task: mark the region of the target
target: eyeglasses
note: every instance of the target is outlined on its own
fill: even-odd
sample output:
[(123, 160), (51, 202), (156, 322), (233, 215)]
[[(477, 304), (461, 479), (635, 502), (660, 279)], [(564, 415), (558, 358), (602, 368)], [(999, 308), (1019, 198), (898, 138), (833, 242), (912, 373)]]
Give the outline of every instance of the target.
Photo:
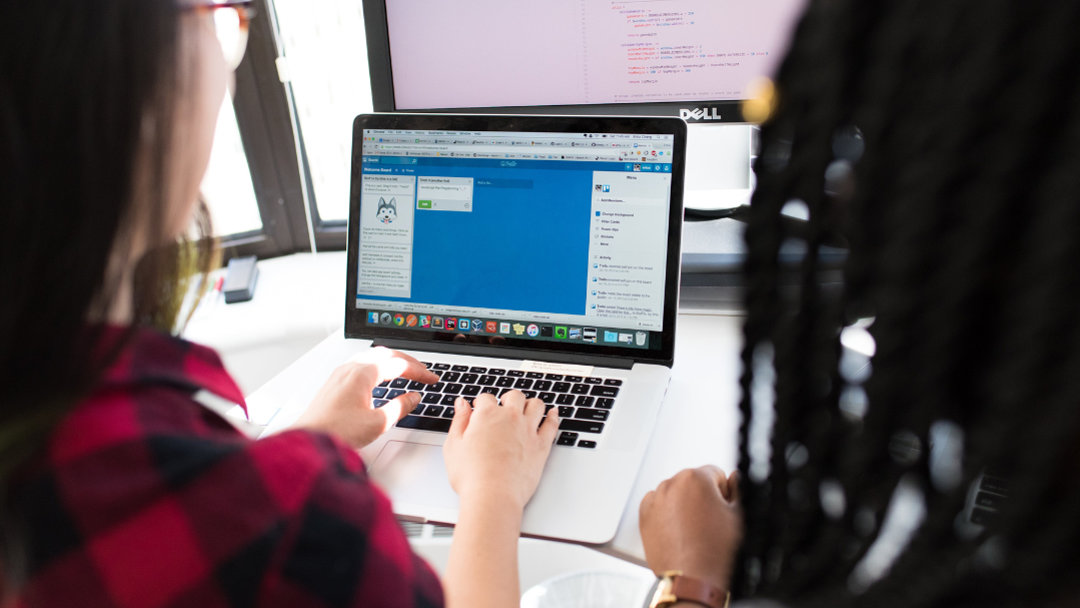
[(217, 2), (194, 4), (189, 7), (199, 14), (210, 14), (226, 63), (231, 70), (235, 70), (240, 64), (244, 56), (247, 46), (249, 26), (256, 13), (251, 0), (238, 0), (230, 2)]

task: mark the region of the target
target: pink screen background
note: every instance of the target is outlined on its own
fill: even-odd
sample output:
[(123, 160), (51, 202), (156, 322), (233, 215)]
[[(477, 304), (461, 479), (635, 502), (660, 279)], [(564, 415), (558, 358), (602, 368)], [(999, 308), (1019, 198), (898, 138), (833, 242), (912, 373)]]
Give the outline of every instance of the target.
[(583, 104), (664, 101), (700, 101), (744, 99), (746, 86), (756, 77), (772, 75), (784, 53), (793, 27), (807, 0), (533, 0), (386, 0), (396, 105), (398, 109)]

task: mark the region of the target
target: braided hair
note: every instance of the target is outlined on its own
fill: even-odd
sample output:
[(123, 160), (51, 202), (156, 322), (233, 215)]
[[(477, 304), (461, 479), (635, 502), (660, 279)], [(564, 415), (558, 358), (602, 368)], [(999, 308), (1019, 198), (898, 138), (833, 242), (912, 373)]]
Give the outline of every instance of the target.
[[(797, 27), (790, 51), (777, 76), (777, 106), (762, 130), (762, 149), (754, 169), (759, 177), (748, 221), (739, 469), (747, 529), (732, 585), (735, 593), (809, 606), (1054, 606), (1079, 585), (1067, 575), (1080, 556), (1080, 341), (1080, 35), (1080, 4), (1072, 0), (1026, 3), (1003, 0), (902, 1), (814, 0)], [(988, 470), (1009, 481), (1008, 496), (992, 523), (973, 527), (964, 515), (973, 484)], [(823, 246), (841, 240), (849, 245), (840, 281), (831, 281)], [(805, 252), (796, 267), (782, 263), (778, 250), (794, 242)], [(805, 229), (793, 234), (785, 217), (794, 211), (807, 218)], [(866, 358), (843, 346), (861, 340)]]

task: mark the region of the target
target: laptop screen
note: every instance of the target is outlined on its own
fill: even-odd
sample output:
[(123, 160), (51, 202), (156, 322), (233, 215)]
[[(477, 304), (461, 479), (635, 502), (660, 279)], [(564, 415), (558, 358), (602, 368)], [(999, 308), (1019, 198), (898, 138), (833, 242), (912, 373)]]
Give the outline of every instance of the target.
[[(543, 350), (645, 355), (663, 350), (665, 323), (674, 323), (673, 280), (677, 285), (677, 266), (671, 264), (673, 245), (677, 255), (682, 163), (677, 121), (650, 119), (538, 119), (493, 117), (432, 126), (432, 116), (393, 119), (377, 116), (359, 117), (354, 135), (353, 199), (350, 228), (350, 332), (364, 337), (391, 336), (412, 340), (501, 345)], [(662, 130), (644, 128), (661, 123)]]

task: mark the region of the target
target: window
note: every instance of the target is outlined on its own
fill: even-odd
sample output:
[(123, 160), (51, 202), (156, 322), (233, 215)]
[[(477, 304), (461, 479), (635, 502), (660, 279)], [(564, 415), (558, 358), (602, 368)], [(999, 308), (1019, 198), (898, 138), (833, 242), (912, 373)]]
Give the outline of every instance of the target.
[(256, 255), (263, 258), (311, 250), (312, 241), (308, 218), (306, 184), (301, 178), (297, 139), (292, 127), (294, 116), (287, 89), (282, 85), (277, 68), (278, 46), (271, 10), (264, 0), (258, 0), (256, 4), (259, 15), (252, 23), (246, 56), (236, 72), (235, 96), (230, 107), (227, 99), (219, 120), (211, 169), (203, 184), (203, 192), (211, 209), (216, 235), (221, 238), (226, 258), (245, 255)]
[(360, 0), (321, 0), (316, 11), (308, 0), (271, 0), (284, 58), (282, 65), (293, 99), (297, 128), (302, 135), (302, 151), (309, 174), (311, 218), (317, 246), (321, 249), (343, 249), (345, 245), (345, 229), (349, 205), (352, 123), (356, 115), (372, 111), (372, 107), (362, 6)]
[(231, 97), (227, 95), (223, 100), (208, 168), (202, 184), (201, 190), (210, 210), (214, 236), (222, 236), (257, 233), (262, 231), (263, 224), (251, 178), (251, 171), (244, 150)]

